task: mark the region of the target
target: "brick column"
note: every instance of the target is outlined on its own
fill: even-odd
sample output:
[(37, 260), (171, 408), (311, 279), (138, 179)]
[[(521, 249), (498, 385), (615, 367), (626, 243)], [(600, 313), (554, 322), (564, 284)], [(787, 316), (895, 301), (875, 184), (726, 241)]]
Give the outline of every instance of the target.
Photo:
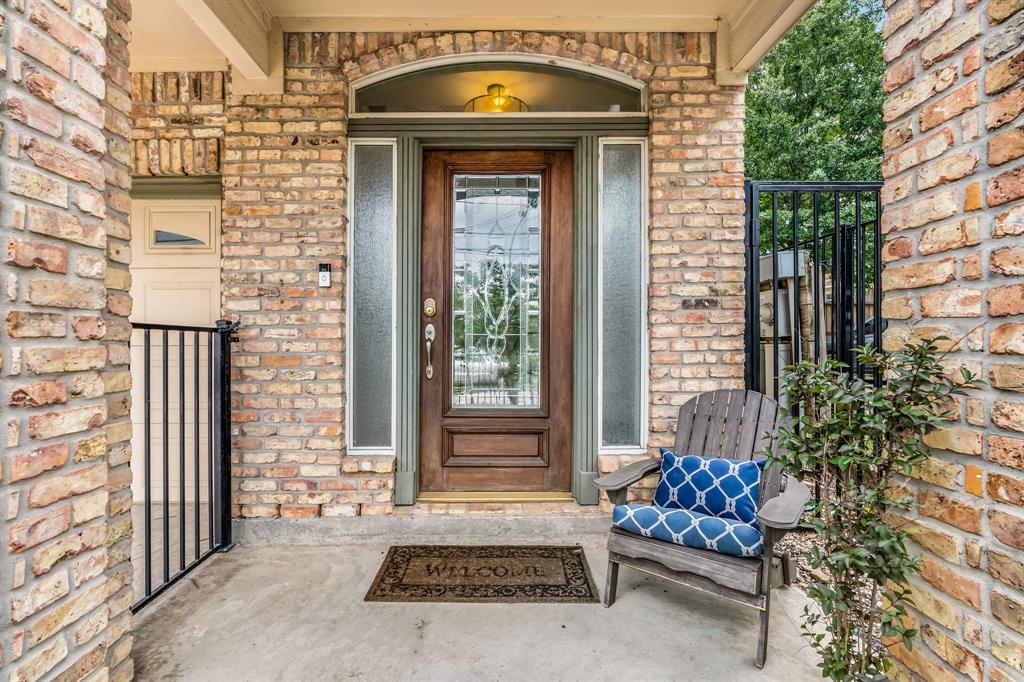
[[(393, 460), (387, 457), (385, 479), (350, 476), (375, 469), (344, 455), (344, 270), (347, 143), (347, 84), (328, 68), (307, 62), (309, 68), (290, 68), (285, 95), (227, 96), (223, 170), (224, 202), (222, 296), (225, 315), (242, 321), (233, 373), (236, 466), (234, 472), (236, 514), (247, 517), (350, 515), (369, 512), (375, 501), (385, 502), (390, 509)], [(317, 287), (317, 263), (332, 264), (334, 286)]]
[(744, 86), (720, 86), (715, 82), (711, 34), (667, 34), (673, 48), (665, 64), (658, 64), (649, 83), (651, 123), (650, 164), (651, 207), (650, 212), (650, 446), (655, 454), (660, 447), (672, 447), (678, 407), (695, 395), (709, 390), (744, 387), (744, 162)]
[(4, 32), (3, 77), (3, 153), (0, 159), (0, 241), (4, 250), (0, 338), (4, 432), (0, 501), (0, 585), (0, 660), (10, 680), (105, 678), (124, 680), (132, 677), (130, 623), (130, 500), (128, 392), (128, 251), (126, 47), (128, 0), (58, 2), (29, 0), (0, 8), (0, 30)]
[(107, 151), (103, 158), (106, 210), (102, 225), (106, 232), (107, 269), (104, 280), (107, 290), (107, 302), (103, 318), (106, 325), (103, 341), (107, 351), (107, 368), (101, 375), (108, 408), (106, 429), (109, 503), (107, 511), (108, 525), (105, 543), (108, 548), (107, 561), (108, 627), (106, 635), (107, 662), (112, 680), (130, 680), (133, 675), (133, 663), (130, 656), (133, 639), (131, 605), (135, 598), (132, 586), (132, 493), (130, 395), (132, 377), (129, 368), (131, 327), (128, 320), (132, 309), (130, 292), (131, 233), (129, 221), (131, 177), (130, 136), (131, 130), (131, 79), (128, 55), (130, 0), (105, 0), (106, 38), (104, 125)]
[(917, 606), (912, 616), (920, 632), (912, 652), (896, 644), (892, 649), (900, 673), (931, 680), (960, 679), (1006, 681), (1024, 676), (1024, 424), (1024, 165), (1024, 123), (1020, 116), (1024, 103), (1024, 49), (1024, 3), (1019, 0), (887, 0), (884, 55), (887, 62), (883, 172), (885, 176), (883, 226), (886, 233), (883, 313), (891, 322), (885, 342), (891, 348), (909, 339), (945, 335), (949, 369), (967, 366), (990, 383), (959, 403), (949, 424), (927, 438), (933, 455), (910, 482), (920, 507), (904, 526), (922, 553), (922, 577), (913, 584)]

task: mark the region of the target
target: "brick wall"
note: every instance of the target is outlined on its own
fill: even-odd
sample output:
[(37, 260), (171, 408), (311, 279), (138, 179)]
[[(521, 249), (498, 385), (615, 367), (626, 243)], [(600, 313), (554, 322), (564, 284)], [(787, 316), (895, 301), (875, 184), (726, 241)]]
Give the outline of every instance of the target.
[(921, 577), (913, 583), (917, 607), (913, 615), (920, 632), (912, 652), (894, 645), (898, 676), (940, 680), (960, 679), (1006, 681), (1024, 676), (1024, 350), (1024, 120), (1020, 115), (1024, 106), (1024, 3), (1019, 0), (888, 0), (884, 29), (886, 62), (884, 228), (887, 232), (884, 313), (892, 322), (885, 341), (890, 348), (909, 338), (948, 335), (949, 369), (966, 365), (990, 383), (962, 401), (949, 425), (928, 437), (934, 453), (911, 482), (920, 507), (905, 527), (923, 552)]
[(0, 660), (8, 680), (132, 678), (130, 566), (128, 372), (129, 257), (127, 213), (129, 107), (126, 40), (129, 0), (85, 1), (24, 0), (5, 4), (0, 12), (5, 49), (3, 56), (3, 151), (0, 157), (0, 240), (4, 252), (0, 334), (4, 427), (0, 527)]
[[(236, 512), (245, 517), (305, 516), (392, 513), (393, 459), (347, 457), (344, 446), (344, 280), (348, 84), (354, 79), (392, 66), (444, 54), (490, 52), (548, 54), (613, 68), (648, 83), (651, 118), (651, 416), (652, 446), (668, 444), (676, 406), (698, 391), (742, 385), (742, 312), (743, 306), (742, 201), (743, 87), (720, 87), (714, 82), (713, 37), (708, 34), (552, 34), (478, 31), (474, 33), (408, 34), (288, 34), (285, 43), (285, 95), (227, 96), (223, 160), (224, 208), (224, 313), (242, 320), (235, 376), (237, 437)], [(332, 263), (335, 287), (316, 288), (316, 262)], [(621, 457), (601, 457), (601, 471), (619, 467)]]
[(140, 176), (191, 176), (216, 175), (220, 173), (221, 147), (225, 121), (224, 113), (226, 72), (195, 72), (131, 73), (132, 123), (131, 169), (134, 174)]

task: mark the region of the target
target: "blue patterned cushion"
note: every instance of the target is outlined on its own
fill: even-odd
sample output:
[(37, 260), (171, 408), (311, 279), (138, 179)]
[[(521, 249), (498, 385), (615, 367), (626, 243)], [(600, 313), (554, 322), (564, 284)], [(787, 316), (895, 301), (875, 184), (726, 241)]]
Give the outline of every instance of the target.
[(765, 461), (747, 461), (700, 457), (692, 455), (681, 456), (662, 448), (661, 476), (653, 500), (655, 506), (674, 509), (682, 509), (706, 515), (735, 520), (750, 524), (756, 524), (756, 514), (759, 498), (759, 486)]
[(653, 505), (637, 504), (617, 505), (613, 511), (613, 524), (630, 533), (700, 549), (704, 549), (741, 557), (752, 557), (761, 555), (764, 549), (762, 533), (756, 525), (680, 509), (669, 509)]

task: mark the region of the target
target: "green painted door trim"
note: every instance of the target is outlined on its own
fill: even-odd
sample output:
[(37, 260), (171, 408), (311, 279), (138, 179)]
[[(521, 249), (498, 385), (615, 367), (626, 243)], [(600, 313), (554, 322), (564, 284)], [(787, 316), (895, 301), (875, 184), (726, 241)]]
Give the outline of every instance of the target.
[(397, 238), (396, 353), (396, 464), (395, 503), (399, 505), (413, 505), (418, 494), (419, 378), (419, 321), (421, 231), (420, 227), (422, 175), (422, 146), (415, 137), (404, 135), (397, 138)]
[(474, 146), (474, 141), (485, 140), (488, 147), (511, 145), (522, 147), (527, 141), (544, 140), (559, 140), (571, 147), (583, 136), (647, 136), (650, 122), (645, 113), (633, 116), (583, 117), (566, 116), (537, 118), (518, 118), (488, 117), (461, 119), (424, 117), (349, 119), (347, 134), (351, 137), (396, 137), (404, 135), (414, 136), (427, 146), (443, 146), (450, 142), (459, 147)]
[(579, 504), (598, 504), (600, 494), (592, 482), (597, 478), (598, 428), (597, 372), (598, 368), (597, 346), (598, 300), (598, 182), (599, 140), (598, 136), (584, 136), (577, 141), (575, 152), (575, 211), (574, 258), (575, 281), (574, 346), (573, 495)]
[(645, 137), (650, 125), (646, 117), (464, 121), (437, 119), (364, 119), (349, 121), (349, 137), (397, 138), (397, 238), (396, 453), (395, 505), (414, 505), (418, 492), (419, 381), (420, 229), (423, 149), (431, 148), (558, 148), (574, 150), (575, 219), (574, 250), (575, 267), (573, 457), (572, 493), (579, 504), (594, 505), (600, 500), (593, 482), (597, 475), (598, 437), (597, 430), (597, 351), (598, 185), (599, 141), (602, 136)]

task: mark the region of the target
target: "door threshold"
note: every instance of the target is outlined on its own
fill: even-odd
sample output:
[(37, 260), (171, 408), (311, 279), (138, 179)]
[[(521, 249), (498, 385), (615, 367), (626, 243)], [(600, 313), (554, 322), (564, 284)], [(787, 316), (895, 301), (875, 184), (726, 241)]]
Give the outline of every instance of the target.
[(454, 491), (450, 492), (425, 492), (418, 495), (416, 503), (514, 503), (559, 502), (575, 502), (571, 492), (537, 492), (523, 491), (493, 492), (468, 492)]

